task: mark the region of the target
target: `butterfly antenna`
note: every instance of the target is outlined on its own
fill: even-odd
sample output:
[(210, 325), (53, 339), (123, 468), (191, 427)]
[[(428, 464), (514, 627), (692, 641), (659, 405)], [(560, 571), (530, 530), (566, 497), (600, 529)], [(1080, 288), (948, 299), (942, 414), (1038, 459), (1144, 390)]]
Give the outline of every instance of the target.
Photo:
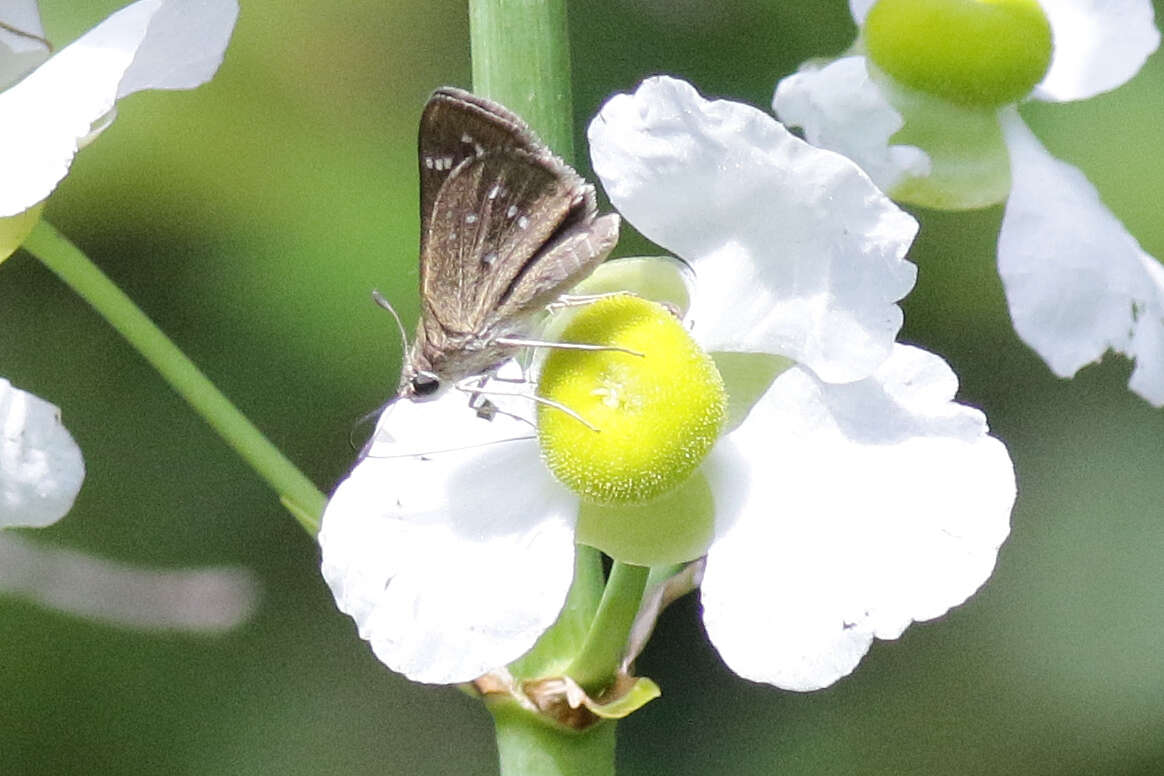
[[(357, 432), (369, 422), (375, 420), (398, 399), (400, 395), (395, 395), (382, 405), (360, 417), (354, 424), (349, 436), (349, 445), (354, 449), (361, 449), (360, 458), (366, 456), (375, 438), (375, 431), (362, 445), (358, 445), (356, 441)], [(372, 298), (374, 303), (390, 313), (397, 326), (402, 345), (402, 359), (407, 357), (409, 346), (406, 330), (400, 317), (391, 304), (378, 290), (372, 290)]]
[(399, 315), (389, 301), (377, 290), (372, 290), (372, 296), (373, 302), (390, 313), (397, 325), (402, 344), (402, 358), (406, 357), (409, 349), (409, 344), (406, 330)]
[[(349, 445), (353, 451), (358, 450), (361, 459), (367, 455), (375, 439), (376, 433), (376, 420), (400, 397), (394, 396), (382, 405), (366, 413), (355, 421), (349, 434)], [(357, 441), (357, 435), (370, 421), (372, 425), (372, 432), (362, 444)]]

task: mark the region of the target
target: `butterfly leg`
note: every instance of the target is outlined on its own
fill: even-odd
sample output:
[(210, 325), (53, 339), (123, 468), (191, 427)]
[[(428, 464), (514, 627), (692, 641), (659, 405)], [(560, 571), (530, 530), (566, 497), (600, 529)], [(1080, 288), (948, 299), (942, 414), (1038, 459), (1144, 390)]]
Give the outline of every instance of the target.
[(482, 390), (490, 378), (495, 376), (488, 374), (474, 376), (458, 382), (456, 386), (458, 390), (469, 393), (469, 407), (474, 409), (478, 417), (487, 420), (492, 420), (498, 410), (495, 404), (486, 398)]
[[(603, 299), (621, 295), (639, 297), (640, 295), (634, 292), (623, 290), (593, 294), (584, 294), (580, 295), (566, 294), (561, 295), (557, 300), (547, 305), (546, 310), (552, 314), (557, 313), (563, 310), (588, 305)], [(666, 301), (655, 301), (669, 311), (675, 318), (682, 320), (682, 312), (676, 304)]]
[[(470, 394), (470, 406), (475, 408), (478, 416), (488, 420), (498, 414), (503, 414), (534, 425), (530, 419), (504, 410), (488, 399), (487, 395), (520, 397), (553, 408), (566, 414), (581, 423), (593, 432), (600, 432), (599, 428), (590, 423), (575, 411), (560, 402), (532, 393), (513, 392), (484, 388), (489, 376), (475, 376), (456, 383), (456, 388)], [(510, 378), (494, 378), (495, 381), (513, 383), (527, 383), (529, 382)]]
[(588, 305), (603, 299), (624, 295), (639, 296), (633, 292), (622, 290), (592, 294), (562, 294), (557, 299), (546, 306), (547, 311), (554, 313), (564, 309)]
[(571, 350), (594, 351), (610, 351), (621, 352), (639, 357), (645, 357), (642, 352), (618, 346), (597, 344), (548, 341), (505, 336), (495, 339), (498, 344), (515, 347), (548, 348)]

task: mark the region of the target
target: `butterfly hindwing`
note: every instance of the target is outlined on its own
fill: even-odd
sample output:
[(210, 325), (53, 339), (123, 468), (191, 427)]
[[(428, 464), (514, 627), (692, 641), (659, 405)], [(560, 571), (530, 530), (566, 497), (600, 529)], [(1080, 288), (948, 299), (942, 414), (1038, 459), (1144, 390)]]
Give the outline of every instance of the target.
[(518, 316), (546, 306), (585, 278), (602, 263), (618, 241), (620, 220), (618, 215), (612, 213), (597, 218), (593, 211), (584, 219), (570, 219), (560, 227), (554, 238), (543, 246), (541, 252), (527, 263), (527, 271), (517, 278), (509, 295), (498, 309), (501, 317)]

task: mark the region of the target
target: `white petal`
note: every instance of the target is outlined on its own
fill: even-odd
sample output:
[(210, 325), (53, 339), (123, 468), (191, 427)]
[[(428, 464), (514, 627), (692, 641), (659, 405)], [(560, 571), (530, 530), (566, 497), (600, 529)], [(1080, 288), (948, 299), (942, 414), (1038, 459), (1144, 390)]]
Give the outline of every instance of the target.
[(58, 408), (34, 395), (13, 387), (8, 381), (0, 378), (0, 528), (11, 526), (43, 527), (57, 521), (67, 513), (72, 506), (84, 477), (84, 466), (80, 450), (62, 424)]
[(635, 94), (612, 97), (589, 127), (593, 165), (613, 203), (644, 235), (691, 263), (697, 276), (697, 293), (689, 316), (698, 339), (708, 350), (766, 352), (792, 357), (831, 381), (856, 380), (868, 374), (886, 355), (902, 321), (896, 302), (912, 288), (917, 270), (903, 258), (916, 231), (916, 221), (893, 205), (850, 160), (804, 143), (763, 112), (738, 102), (703, 100), (688, 83), (661, 76), (644, 81)]
[(883, 191), (890, 191), (907, 179), (929, 175), (931, 166), (927, 153), (915, 146), (890, 144), (891, 137), (903, 127), (904, 117), (886, 99), (882, 90), (870, 79), (864, 56), (844, 57), (824, 66), (808, 65), (779, 82), (773, 101), (773, 108), (778, 118), (790, 126), (800, 127), (811, 144), (840, 153), (856, 162)]
[(913, 621), (929, 620), (963, 602), (988, 578), (1007, 530), (1015, 492), (1013, 468), (1004, 445), (988, 435), (984, 416), (977, 410), (952, 402), (957, 379), (939, 356), (898, 345), (890, 359), (868, 380), (843, 386), (821, 384), (801, 368), (783, 373), (740, 428), (724, 439), (705, 465), (723, 521), (707, 557), (702, 597), (706, 630), (728, 666), (746, 678), (800, 691), (824, 687), (852, 671), (875, 638), (894, 639)]
[(210, 568), (167, 570), (138, 568), (70, 550), (41, 546), (10, 533), (0, 535), (0, 590), (52, 609), (88, 619), (141, 630), (219, 632), (236, 627), (250, 619), (257, 605), (259, 588), (249, 571), (237, 568)]
[(1118, 87), (1133, 77), (1159, 45), (1160, 35), (1155, 25), (1152, 0), (1039, 0), (1052, 28), (1054, 51), (1050, 69), (1033, 94), (1036, 98), (1051, 101), (1063, 101), (1085, 99)]
[(1164, 405), (1164, 268), (1145, 251), (1101, 201), (1096, 190), (1078, 169), (1051, 156), (1013, 110), (1002, 117), (1011, 158), (1014, 184), (1003, 219), (998, 246), (998, 263), (1016, 331), (1060, 377), (1071, 377), (1085, 364), (1099, 360), (1109, 348), (1137, 360), (1129, 387), (1156, 406)]
[(397, 402), (381, 418), (381, 429), (396, 438), (382, 436), (334, 494), (324, 514), (319, 540), (323, 556), (322, 570), (340, 609), (354, 618), (362, 636), (386, 665), (416, 681), (439, 683), (466, 682), (519, 658), (557, 618), (572, 580), (576, 497), (554, 482), (540, 461), (538, 446), (527, 425), (500, 414), (490, 422), (477, 418), (461, 392), (453, 391), (440, 399), (426, 403)]
[(148, 89), (188, 89), (196, 87), (212, 78), (223, 60), (239, 12), (237, 0), (165, 0), (150, 21), (148, 32), (137, 51), (118, 88), (118, 99), (137, 91)]
[(6, 172), (0, 188), (0, 217), (19, 213), (48, 196), (66, 173), (80, 141), (90, 134), (93, 124), (111, 111), (117, 98), (141, 88), (189, 88), (210, 78), (221, 59), (237, 10), (234, 0), (212, 0), (196, 3), (191, 0), (142, 0), (117, 12), (0, 95), (0, 115), (7, 117), (0, 125), (0, 168)]
[(854, 20), (859, 26), (863, 25), (865, 18), (869, 11), (876, 2), (876, 0), (849, 0), (850, 10)]

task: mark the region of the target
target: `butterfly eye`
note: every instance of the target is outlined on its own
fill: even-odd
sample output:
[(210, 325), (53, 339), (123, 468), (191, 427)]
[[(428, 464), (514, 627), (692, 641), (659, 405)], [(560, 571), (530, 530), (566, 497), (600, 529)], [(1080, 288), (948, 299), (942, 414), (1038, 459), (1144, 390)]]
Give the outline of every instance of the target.
[(440, 386), (440, 381), (436, 376), (429, 373), (418, 373), (411, 381), (412, 394), (414, 399), (430, 398), (436, 394)]

